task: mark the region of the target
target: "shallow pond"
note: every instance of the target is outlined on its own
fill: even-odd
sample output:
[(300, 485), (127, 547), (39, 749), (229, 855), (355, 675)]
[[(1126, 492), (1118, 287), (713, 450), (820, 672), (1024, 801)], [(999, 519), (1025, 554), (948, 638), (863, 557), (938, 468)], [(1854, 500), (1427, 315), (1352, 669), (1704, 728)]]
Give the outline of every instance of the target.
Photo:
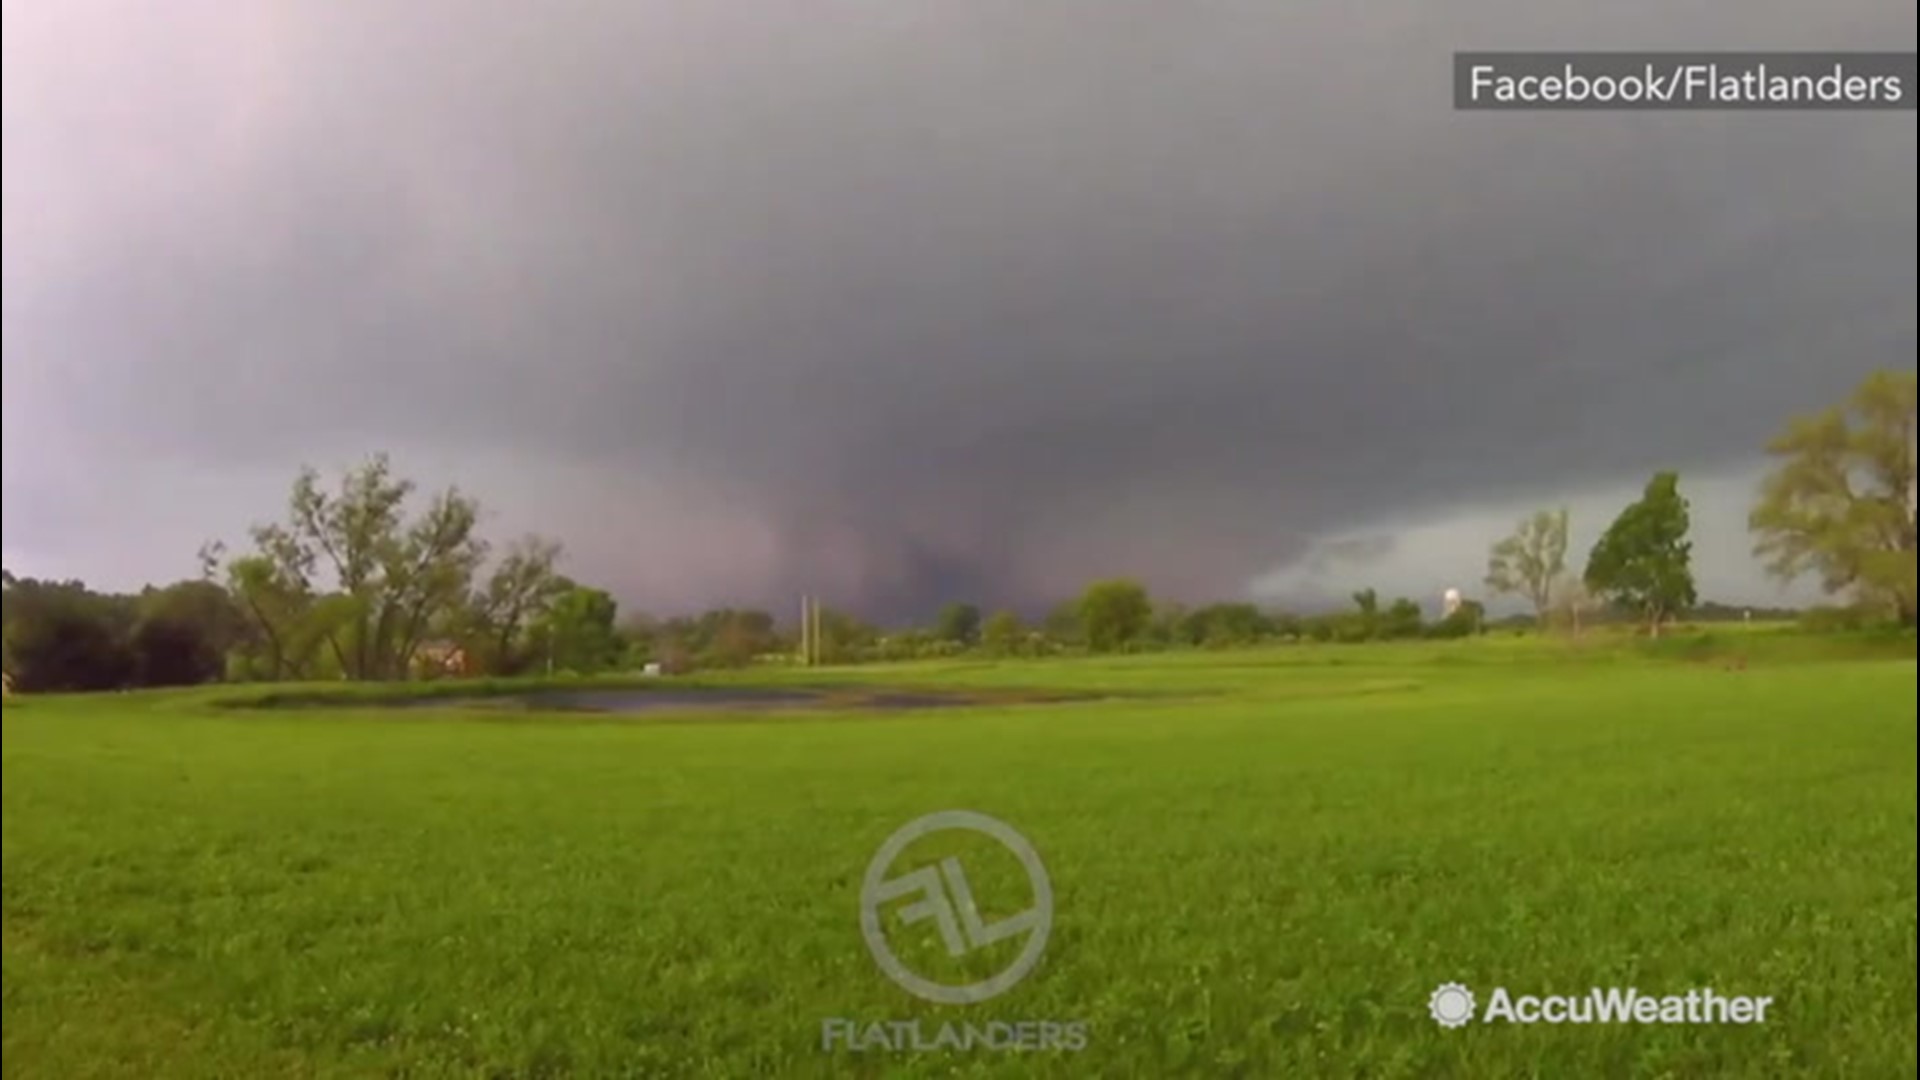
[(628, 713), (669, 711), (816, 708), (904, 711), (977, 705), (1063, 700), (1061, 696), (831, 688), (735, 688), (632, 689), (586, 688), (578, 690), (548, 690), (494, 697), (438, 697), (417, 699), (406, 704), (423, 707), (503, 707), (576, 712)]

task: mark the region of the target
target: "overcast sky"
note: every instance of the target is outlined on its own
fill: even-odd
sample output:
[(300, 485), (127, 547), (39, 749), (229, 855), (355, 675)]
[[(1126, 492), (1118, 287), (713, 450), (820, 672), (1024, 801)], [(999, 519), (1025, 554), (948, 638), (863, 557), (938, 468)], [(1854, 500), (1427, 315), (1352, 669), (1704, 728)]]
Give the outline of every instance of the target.
[(1367, 585), (1433, 602), (1446, 586), (1478, 587), (1488, 543), (1534, 506), (1570, 504), (1581, 551), (1655, 468), (1677, 468), (1694, 505), (1702, 592), (1731, 600), (1777, 600), (1750, 557), (1744, 523), (1765, 439), (1790, 414), (1840, 398), (1865, 373), (1915, 358), (1916, 128), (1914, 113), (1453, 113), (1449, 55), (1457, 48), (1915, 48), (1915, 8), (1885, 1), (1616, 3), (1577, 13), (1521, 0), (1349, 3), (942, 0), (915, 3), (449, 2), (7, 0), (4, 29), (4, 559), (11, 570), (120, 587), (190, 575), (198, 543), (278, 514), (298, 465), (339, 468), (381, 449), (426, 485), (460, 484), (484, 499), (491, 537), (538, 530), (567, 544), (571, 572), (654, 611), (735, 602), (785, 606), (804, 589), (878, 617), (923, 614), (944, 598), (1037, 605), (1111, 572), (1180, 596), (1302, 601)]

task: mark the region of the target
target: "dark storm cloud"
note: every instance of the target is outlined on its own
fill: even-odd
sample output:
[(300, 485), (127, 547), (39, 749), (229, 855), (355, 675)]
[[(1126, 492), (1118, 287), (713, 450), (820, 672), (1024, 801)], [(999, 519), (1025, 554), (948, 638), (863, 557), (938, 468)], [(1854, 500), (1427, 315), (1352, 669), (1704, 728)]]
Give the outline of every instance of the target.
[[(555, 5), (536, 24), (520, 6), (411, 4), (373, 16), (338, 5), (287, 5), (237, 18), (216, 7), (141, 21), (136, 7), (9, 9), (6, 36), (6, 552), (44, 563), (83, 549), (89, 577), (142, 557), (121, 541), (159, 501), (196, 536), (271, 512), (290, 468), (384, 447), (481, 491), (510, 521), (565, 537), (580, 570), (649, 603), (781, 599), (810, 586), (878, 612), (917, 611), (946, 596), (1035, 602), (1097, 573), (1133, 572), (1178, 593), (1237, 594), (1267, 571), (1327, 567), (1324, 538), (1469, 517), (1512, 500), (1611, 491), (1656, 467), (1738, 471), (1784, 415), (1837, 396), (1862, 373), (1915, 355), (1915, 127), (1903, 114), (1499, 115), (1451, 113), (1448, 55), (1454, 47), (1879, 47), (1914, 36), (1914, 14), (1860, 1), (1814, 8), (1724, 3), (1552, 15), (1516, 4), (1422, 5)], [(1389, 533), (1375, 561), (1419, 555)]]

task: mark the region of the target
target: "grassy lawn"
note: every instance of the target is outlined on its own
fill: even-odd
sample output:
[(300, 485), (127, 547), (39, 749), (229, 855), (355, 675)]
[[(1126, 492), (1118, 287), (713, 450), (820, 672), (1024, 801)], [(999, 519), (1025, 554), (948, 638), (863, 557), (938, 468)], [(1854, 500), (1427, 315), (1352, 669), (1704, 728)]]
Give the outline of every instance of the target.
[[(1011, 1075), (1910, 1077), (1916, 1069), (1916, 676), (1912, 660), (1855, 659), (1756, 633), (1744, 667), (1677, 641), (1661, 657), (1601, 644), (1578, 650), (1499, 638), (1445, 645), (1322, 647), (1122, 659), (907, 665), (813, 675), (820, 681), (1113, 691), (1109, 700), (889, 713), (868, 710), (639, 719), (341, 706), (274, 711), (219, 707), (215, 691), (7, 701), (4, 742), (4, 1072), (21, 1077)], [(1017, 827), (1044, 860), (1054, 893), (1053, 932), (1037, 969), (1004, 995), (970, 1007), (921, 1003), (882, 976), (860, 935), (861, 877), (880, 842), (908, 820), (948, 807), (984, 811)], [(1773, 996), (1760, 1025), (1434, 1025), (1427, 995), (1454, 979), (1480, 992), (1581, 993), (1594, 986)], [(1084, 1021), (1088, 1046), (1078, 1053), (822, 1051), (822, 1020)], [(975, 890), (988, 899), (1025, 888), (1011, 859), (966, 847)], [(954, 963), (905, 929), (899, 948), (916, 968)], [(991, 950), (945, 974), (1005, 960)]]

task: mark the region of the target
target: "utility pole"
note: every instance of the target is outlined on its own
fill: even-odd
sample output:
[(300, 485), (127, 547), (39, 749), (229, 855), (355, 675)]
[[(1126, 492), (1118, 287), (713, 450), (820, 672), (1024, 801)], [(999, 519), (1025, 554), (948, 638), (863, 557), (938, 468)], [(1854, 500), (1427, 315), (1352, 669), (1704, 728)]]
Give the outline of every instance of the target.
[(811, 633), (810, 612), (810, 598), (803, 593), (800, 597), (799, 616), (799, 661), (802, 666), (811, 666), (810, 637)]

